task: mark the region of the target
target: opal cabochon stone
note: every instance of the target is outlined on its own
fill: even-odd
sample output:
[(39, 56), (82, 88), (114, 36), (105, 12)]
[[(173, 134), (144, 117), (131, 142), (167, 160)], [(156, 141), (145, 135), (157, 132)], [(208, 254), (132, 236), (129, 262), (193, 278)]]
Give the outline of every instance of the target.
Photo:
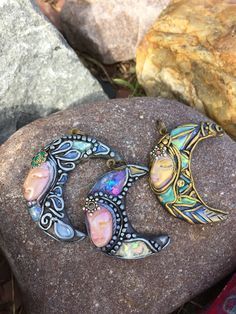
[(87, 150), (92, 147), (92, 144), (87, 142), (81, 141), (74, 141), (72, 147), (74, 149), (76, 149), (80, 151), (81, 152), (83, 152)]
[(135, 240), (137, 241), (128, 242), (124, 242), (118, 251), (117, 250), (116, 256), (119, 257), (126, 259), (136, 259), (148, 256), (152, 254), (152, 252), (146, 243), (140, 240)]
[(72, 228), (70, 226), (59, 220), (60, 221), (55, 222), (54, 227), (55, 232), (57, 236), (61, 239), (67, 240), (73, 238), (74, 234), (74, 232)]
[(30, 214), (33, 221), (35, 222), (39, 221), (42, 210), (42, 208), (38, 205), (37, 204), (33, 206), (29, 208), (28, 207), (29, 214)]
[(126, 170), (122, 170), (118, 171), (111, 171), (109, 172), (105, 175), (102, 178), (94, 187), (91, 192), (92, 193), (99, 191), (110, 195), (116, 196), (120, 194), (126, 181), (127, 176), (126, 175)]

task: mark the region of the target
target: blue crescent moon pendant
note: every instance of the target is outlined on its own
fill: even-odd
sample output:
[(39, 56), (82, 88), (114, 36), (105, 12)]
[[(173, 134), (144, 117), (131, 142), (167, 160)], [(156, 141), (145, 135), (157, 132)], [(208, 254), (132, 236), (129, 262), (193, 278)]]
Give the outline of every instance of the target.
[(93, 187), (87, 196), (85, 205), (83, 209), (85, 211), (87, 230), (94, 245), (107, 255), (125, 259), (137, 259), (145, 257), (158, 252), (169, 244), (170, 240), (168, 235), (149, 235), (141, 234), (134, 230), (128, 218), (126, 210), (125, 199), (127, 193), (132, 184), (138, 179), (148, 173), (148, 168), (142, 166), (130, 164), (115, 168), (102, 176)]
[(113, 159), (117, 162), (121, 162), (121, 157), (112, 149), (103, 143), (92, 137), (80, 134), (67, 135), (55, 140), (48, 145), (32, 159), (32, 167), (24, 183), (24, 196), (28, 203), (28, 209), (31, 216), (38, 226), (50, 236), (58, 240), (65, 241), (70, 241), (81, 240), (87, 235), (72, 226), (65, 208), (63, 194), (63, 190), (68, 179), (68, 175), (75, 168), (76, 164), (91, 157), (97, 157), (109, 159)]
[(189, 124), (181, 125), (170, 132), (163, 137), (161, 139), (150, 154), (150, 176), (149, 178), (151, 187), (157, 196), (161, 204), (167, 209), (170, 214), (187, 222), (193, 224), (204, 224), (221, 221), (227, 219), (227, 212), (212, 208), (205, 204), (196, 190), (191, 170), (191, 163), (192, 153), (198, 142), (208, 138), (223, 135), (223, 131), (221, 127), (214, 123), (206, 122), (202, 122), (198, 124)]

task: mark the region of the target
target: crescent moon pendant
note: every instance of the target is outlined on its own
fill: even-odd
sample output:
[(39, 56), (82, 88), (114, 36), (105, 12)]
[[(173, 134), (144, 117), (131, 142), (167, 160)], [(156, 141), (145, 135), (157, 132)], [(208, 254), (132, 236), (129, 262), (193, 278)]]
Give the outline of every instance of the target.
[(167, 209), (170, 214), (189, 223), (204, 224), (221, 221), (227, 219), (227, 212), (209, 207), (201, 198), (196, 189), (191, 170), (191, 162), (193, 150), (200, 141), (212, 137), (223, 135), (222, 128), (214, 123), (206, 122), (202, 122), (198, 124), (188, 124), (182, 125), (174, 129), (163, 137), (161, 139), (150, 154), (150, 176), (149, 178), (151, 187), (162, 205)]
[(28, 203), (28, 209), (31, 216), (38, 226), (50, 236), (58, 240), (67, 241), (82, 240), (86, 235), (72, 225), (66, 211), (63, 195), (63, 191), (68, 178), (69, 173), (74, 170), (76, 164), (91, 157), (97, 157), (109, 159), (111, 158), (118, 162), (122, 160), (119, 154), (105, 144), (90, 136), (79, 134), (74, 135), (66, 135), (54, 141), (48, 145), (33, 158), (32, 163), (32, 167), (24, 183), (24, 196)]
[(129, 220), (126, 210), (125, 200), (127, 192), (133, 183), (141, 177), (148, 173), (148, 168), (141, 166), (132, 164), (116, 168), (102, 176), (93, 187), (89, 193), (85, 205), (83, 209), (86, 214), (86, 223), (89, 234), (94, 245), (101, 249), (101, 251), (107, 255), (125, 259), (140, 259), (158, 252), (169, 244), (170, 240), (168, 235), (163, 234), (157, 235), (147, 235), (139, 233), (133, 228)]

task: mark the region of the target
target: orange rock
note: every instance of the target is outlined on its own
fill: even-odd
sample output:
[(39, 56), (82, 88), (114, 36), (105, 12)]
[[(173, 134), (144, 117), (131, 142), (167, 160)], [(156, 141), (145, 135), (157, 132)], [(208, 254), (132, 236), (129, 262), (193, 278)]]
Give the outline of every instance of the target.
[(137, 49), (137, 75), (140, 82), (149, 96), (162, 96), (168, 98), (177, 98), (204, 113), (221, 125), (232, 136), (236, 137), (236, 1), (230, 0), (175, 0), (153, 26)]

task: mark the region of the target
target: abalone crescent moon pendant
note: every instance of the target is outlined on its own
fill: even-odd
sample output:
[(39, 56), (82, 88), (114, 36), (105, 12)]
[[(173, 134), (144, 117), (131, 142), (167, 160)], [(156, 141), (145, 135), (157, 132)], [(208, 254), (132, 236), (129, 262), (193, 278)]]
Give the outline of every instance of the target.
[(25, 180), (24, 185), (24, 196), (28, 203), (28, 209), (32, 218), (42, 230), (52, 237), (58, 240), (67, 241), (81, 240), (87, 235), (73, 227), (66, 211), (63, 196), (63, 190), (68, 179), (68, 174), (75, 168), (76, 164), (91, 157), (97, 157), (109, 159), (113, 159), (118, 162), (122, 160), (119, 154), (106, 145), (94, 138), (83, 134), (69, 134), (55, 140), (48, 145), (33, 158), (32, 163), (32, 168)]
[(227, 212), (212, 208), (205, 204), (196, 190), (191, 170), (191, 161), (192, 153), (198, 142), (207, 138), (224, 135), (221, 127), (214, 123), (208, 122), (202, 122), (198, 124), (189, 124), (181, 125), (173, 130), (168, 134), (164, 135), (150, 154), (150, 175), (149, 179), (151, 187), (157, 196), (161, 204), (167, 209), (169, 213), (176, 217), (184, 220), (189, 223), (204, 224), (221, 221), (227, 219)]
[(134, 230), (130, 222), (126, 211), (125, 200), (126, 194), (133, 183), (139, 178), (148, 173), (148, 168), (142, 166), (130, 164), (116, 168), (102, 176), (93, 187), (89, 193), (83, 210), (85, 211), (87, 229), (93, 243), (96, 247), (100, 248), (102, 252), (108, 255), (124, 259), (136, 259), (143, 258), (158, 252), (169, 244), (170, 240), (168, 235), (149, 235), (141, 234)]

